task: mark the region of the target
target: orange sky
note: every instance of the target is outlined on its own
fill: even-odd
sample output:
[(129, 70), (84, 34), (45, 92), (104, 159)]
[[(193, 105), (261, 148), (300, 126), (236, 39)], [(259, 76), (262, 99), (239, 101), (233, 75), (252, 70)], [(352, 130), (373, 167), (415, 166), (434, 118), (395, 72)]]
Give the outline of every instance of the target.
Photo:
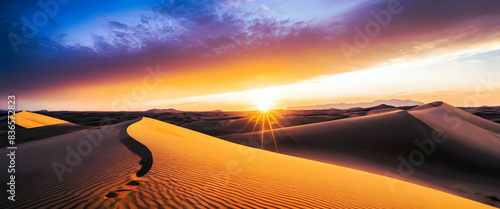
[[(497, 44), (488, 42), (487, 44), (481, 43), (465, 49), (457, 55), (453, 55), (457, 50), (441, 53), (442, 58), (418, 64), (407, 64), (433, 58), (432, 56), (405, 58), (386, 63), (372, 62), (362, 69), (361, 64), (349, 64), (341, 60), (328, 58), (335, 56), (322, 51), (282, 54), (276, 56), (252, 54), (240, 59), (220, 58), (169, 66), (183, 70), (171, 71), (160, 63), (158, 69), (167, 75), (156, 80), (144, 67), (132, 76), (111, 80), (92, 80), (87, 83), (76, 83), (67, 85), (63, 88), (58, 86), (32, 98), (43, 106), (50, 104), (50, 109), (98, 110), (146, 110), (152, 108), (174, 108), (184, 110), (245, 110), (256, 109), (260, 97), (248, 92), (256, 90), (264, 92), (268, 89), (280, 89), (278, 94), (287, 95), (273, 95), (273, 108), (334, 103), (349, 103), (366, 102), (384, 99), (409, 99), (423, 102), (444, 101), (454, 105), (463, 106), (500, 105), (500, 89), (498, 71), (487, 69), (480, 71), (467, 71), (453, 68), (459, 58), (470, 51), (480, 55), (498, 48), (482, 49), (481, 46)], [(299, 87), (309, 82), (322, 81), (339, 75), (348, 75), (335, 83), (326, 82), (323, 87), (313, 87), (309, 90)], [(405, 69), (396, 70), (401, 74), (395, 74), (390, 70), (386, 73), (378, 69), (370, 71), (371, 67), (385, 67), (400, 66)], [(423, 74), (430, 74), (432, 82), (422, 83), (430, 80), (424, 77), (413, 80), (406, 74), (419, 76), (419, 66)], [(424, 70), (437, 64), (451, 69), (438, 69), (441, 71)], [(481, 62), (494, 66), (495, 60), (485, 60)], [(394, 79), (387, 79), (387, 75), (395, 75)], [(369, 90), (382, 88), (374, 93)], [(306, 92), (294, 91), (294, 87)], [(43, 99), (48, 104), (39, 103)], [(397, 91), (403, 85), (405, 89)], [(156, 66), (151, 64), (152, 68), (156, 70)], [(479, 77), (472, 79), (471, 75)], [(372, 81), (362, 80), (368, 78)], [(354, 66), (350, 71), (349, 66)]]

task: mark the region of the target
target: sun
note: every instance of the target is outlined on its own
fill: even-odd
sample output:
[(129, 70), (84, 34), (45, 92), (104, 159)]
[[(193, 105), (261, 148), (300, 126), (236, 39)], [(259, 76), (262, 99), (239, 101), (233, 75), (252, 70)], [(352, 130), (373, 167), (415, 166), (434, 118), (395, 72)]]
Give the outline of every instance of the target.
[(258, 102), (258, 109), (262, 111), (267, 111), (271, 109), (273, 104), (272, 100), (269, 96), (265, 95), (261, 95)]
[[(244, 131), (247, 126), (253, 122), (253, 128), (251, 133), (256, 133), (260, 135), (260, 141), (261, 149), (264, 149), (264, 137), (272, 137), (272, 141), (274, 142), (275, 151), (279, 153), (277, 140), (274, 131), (277, 127), (282, 130), (291, 137), (286, 130), (284, 130), (279, 120), (279, 111), (272, 109), (275, 100), (266, 93), (262, 93), (258, 95), (257, 100), (257, 106), (259, 110), (254, 112), (249, 118), (249, 119), (245, 125), (241, 130), (240, 133)], [(291, 139), (295, 141), (292, 136)], [(258, 132), (260, 128), (260, 133)], [(300, 146), (300, 144), (296, 143)]]

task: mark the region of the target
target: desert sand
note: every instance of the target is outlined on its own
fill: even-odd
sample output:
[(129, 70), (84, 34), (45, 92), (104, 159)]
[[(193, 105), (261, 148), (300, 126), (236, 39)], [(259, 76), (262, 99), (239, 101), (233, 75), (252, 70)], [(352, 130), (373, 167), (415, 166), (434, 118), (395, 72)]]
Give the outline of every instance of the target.
[[(401, 110), (365, 116), (325, 122), (275, 129), (274, 133), (280, 153), (286, 154), (370, 172), (430, 187), (495, 206), (499, 205), (498, 198), (500, 194), (500, 125), (478, 117), (446, 104), (438, 102), (413, 108), (407, 111)], [(230, 135), (220, 137), (240, 144), (247, 144), (261, 148), (261, 132), (250, 133)], [(264, 149), (275, 151), (275, 147), (269, 131), (264, 131)], [(411, 163), (410, 156), (414, 159), (415, 163)], [(423, 156), (422, 161), (416, 154)]]
[[(135, 182), (141, 178), (136, 175), (141, 171), (151, 166), (152, 160), (150, 153), (148, 158), (148, 151), (141, 149), (141, 145), (127, 135), (126, 128), (136, 121), (130, 121), (99, 128), (87, 129), (20, 144), (16, 150), (16, 202), (7, 201), (6, 196), (2, 195), (0, 202), (1, 208), (113, 208), (128, 193), (136, 187)], [(34, 135), (44, 133), (50, 125), (30, 129)], [(0, 165), (7, 167), (7, 158), (0, 158)], [(20, 118), (25, 116), (30, 118), (36, 114), (15, 114)], [(5, 155), (12, 150), (0, 149), (0, 155)], [(3, 182), (7, 182), (6, 175), (1, 175)], [(61, 171), (60, 179), (54, 169)], [(106, 195), (115, 197), (106, 199)], [(141, 156), (133, 153), (141, 152)]]
[[(482, 119), (443, 103), (433, 103), (408, 110), (394, 109), (372, 112), (366, 116), (287, 127), (275, 130), (280, 153), (272, 152), (274, 143), (268, 139), (263, 150), (230, 142), (181, 127), (146, 117), (105, 126), (97, 127), (78, 125), (39, 114), (25, 112), (17, 114), (19, 121), (37, 121), (20, 124), (28, 127), (19, 131), (36, 135), (54, 131), (42, 139), (25, 141), (17, 146), (16, 203), (1, 199), (0, 204), (6, 208), (149, 208), (153, 207), (174, 208), (491, 208), (496, 202), (488, 196), (496, 197), (498, 190), (498, 124)], [(436, 129), (442, 129), (447, 137), (446, 141), (436, 146), (436, 152), (426, 158), (424, 164), (417, 166), (412, 176), (404, 178), (397, 174), (398, 155), (407, 155), (418, 148), (413, 141), (428, 136)], [(224, 136), (224, 139), (260, 148), (260, 132)], [(82, 129), (56, 133), (57, 128), (67, 129), (71, 126)], [(10, 151), (2, 148), (0, 154), (5, 155)], [(0, 164), (7, 165), (7, 161), (2, 157)], [(242, 119), (231, 120), (241, 124)]]
[(346, 168), (238, 145), (190, 130), (149, 118), (144, 118), (128, 127), (127, 131), (130, 136), (146, 146), (151, 150), (154, 160), (153, 166), (136, 190), (122, 201), (130, 207), (160, 206), (178, 208), (281, 208), (285, 207), (296, 208), (489, 208), (489, 206), (442, 192), (401, 181), (393, 191), (388, 183), (391, 179), (386, 177)]
[[(44, 115), (25, 111), (16, 113), (14, 117), (17, 124), (15, 131), (16, 135), (15, 141), (17, 145), (27, 142), (32, 141), (49, 138), (51, 137), (69, 133), (82, 130), (95, 128), (96, 127), (80, 125), (68, 122), (67, 121)], [(0, 137), (6, 139), (8, 130), (0, 130)], [(7, 115), (1, 123), (5, 129), (7, 126)], [(5, 139), (5, 143), (0, 144), (0, 148), (10, 146)]]
[(55, 118), (39, 114), (26, 111), (21, 111), (23, 112), (16, 113), (14, 117), (15, 117), (15, 123), (25, 128), (33, 128), (37, 127), (44, 126), (59, 124), (69, 123), (69, 122)]

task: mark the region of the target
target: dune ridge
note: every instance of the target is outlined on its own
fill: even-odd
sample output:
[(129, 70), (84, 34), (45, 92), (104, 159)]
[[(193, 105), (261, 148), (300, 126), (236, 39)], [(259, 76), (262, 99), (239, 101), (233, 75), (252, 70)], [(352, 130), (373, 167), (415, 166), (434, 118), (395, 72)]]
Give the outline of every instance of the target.
[(16, 118), (13, 120), (17, 123), (16, 124), (21, 126), (25, 128), (32, 128), (51, 125), (67, 123), (68, 124), (73, 124), (66, 121), (59, 119), (39, 114), (26, 111), (16, 113), (13, 117)]
[(129, 126), (126, 133), (149, 148), (155, 161), (150, 171), (144, 177), (146, 181), (140, 185), (122, 201), (121, 207), (147, 207), (200, 208), (281, 208), (285, 207), (294, 208), (492, 208), (486, 205), (428, 188), (404, 182), (399, 182), (395, 191), (388, 184), (389, 178), (365, 172), (319, 162), (284, 155), (235, 144), (193, 131), (149, 118), (143, 118), (142, 120)]
[[(436, 102), (417, 107), (407, 111), (402, 110), (360, 117), (283, 128), (274, 130), (280, 153), (343, 166), (400, 179), (440, 190), (474, 200), (496, 206), (500, 203), (494, 199), (500, 196), (500, 151), (500, 142), (498, 133), (500, 125), (478, 117), (442, 102)], [(220, 137), (239, 144), (244, 144), (260, 148), (261, 132), (229, 135)], [(422, 164), (415, 165), (410, 162), (410, 154), (420, 152), (424, 158)], [(274, 145), (270, 139), (270, 134), (268, 130), (264, 134), (264, 149), (274, 151)], [(442, 143), (438, 143), (431, 139), (436, 136), (445, 139)]]
[(413, 115), (423, 121), (430, 124), (438, 122), (443, 121), (452, 125), (457, 126), (463, 123), (467, 123), (488, 131), (498, 134), (500, 134), (500, 126), (499, 124), (482, 118), (442, 102), (436, 102), (430, 104), (434, 107), (425, 106), (421, 106), (410, 110), (409, 113)]
[[(8, 201), (6, 197), (0, 200), (1, 208), (116, 208), (125, 196), (136, 188), (144, 180), (139, 176), (145, 174), (151, 166), (151, 155), (146, 152), (126, 133), (126, 128), (138, 120), (132, 120), (108, 126), (61, 135), (24, 143), (19, 145), (16, 152), (22, 153), (17, 156), (16, 181), (16, 202)], [(72, 171), (62, 174), (63, 178), (61, 182), (54, 172), (52, 164), (55, 160)], [(78, 147), (85, 141), (92, 145), (90, 153), (82, 155)], [(70, 158), (74, 162), (76, 154), (81, 158), (81, 162), (72, 167), (67, 161), (69, 152), (73, 153)], [(97, 145), (89, 141), (89, 136), (94, 139), (102, 139)], [(0, 165), (7, 165), (6, 158), (0, 158)], [(0, 150), (0, 154), (5, 155), (10, 151), (4, 148)], [(33, 128), (43, 132), (43, 127)]]

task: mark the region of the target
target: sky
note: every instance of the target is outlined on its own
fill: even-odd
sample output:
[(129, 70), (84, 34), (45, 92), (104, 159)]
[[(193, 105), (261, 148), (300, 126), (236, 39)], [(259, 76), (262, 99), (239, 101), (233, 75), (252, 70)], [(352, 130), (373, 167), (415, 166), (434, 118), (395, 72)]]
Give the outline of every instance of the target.
[(496, 0), (413, 0), (313, 0), (309, 1), (295, 0), (211, 0), (187, 1), (165, 0), (87, 1), (69, 0), (11, 1), (0, 2), (0, 69), (3, 79), (0, 85), (0, 102), (6, 104), (8, 95), (16, 95), (17, 110), (43, 110), (118, 111), (145, 110), (155, 108), (173, 108), (183, 110), (253, 110), (264, 102), (275, 108), (336, 103), (353, 103), (389, 99), (407, 99), (424, 102), (443, 101), (456, 106), (500, 105), (500, 1)]

